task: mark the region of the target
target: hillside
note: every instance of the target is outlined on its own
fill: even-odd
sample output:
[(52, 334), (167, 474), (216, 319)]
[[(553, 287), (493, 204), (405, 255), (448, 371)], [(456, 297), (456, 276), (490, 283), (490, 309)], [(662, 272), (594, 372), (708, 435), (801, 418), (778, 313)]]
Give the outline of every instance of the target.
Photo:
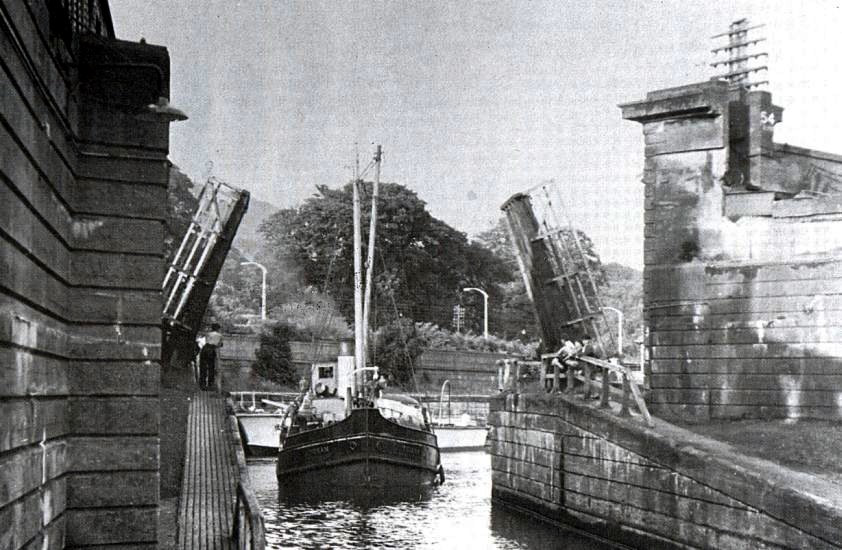
[(244, 257), (253, 259), (259, 256), (259, 251), (262, 246), (262, 238), (258, 232), (261, 223), (270, 216), (280, 209), (276, 206), (264, 201), (259, 200), (252, 196), (246, 214), (242, 220), (235, 239), (232, 246), (238, 249)]

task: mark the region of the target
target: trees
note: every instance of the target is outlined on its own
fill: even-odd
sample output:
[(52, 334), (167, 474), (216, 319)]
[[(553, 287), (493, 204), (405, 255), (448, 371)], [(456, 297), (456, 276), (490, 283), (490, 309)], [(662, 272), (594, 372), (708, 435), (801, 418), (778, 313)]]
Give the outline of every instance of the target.
[[(614, 307), (624, 312), (624, 352), (627, 357), (637, 356), (639, 351), (634, 341), (643, 337), (643, 280), (641, 271), (616, 263), (607, 263), (605, 267), (607, 284), (600, 291), (603, 305)], [(613, 327), (615, 322), (611, 316), (608, 320), (609, 325)]]
[[(627, 355), (637, 354), (633, 340), (642, 334), (642, 277), (640, 271), (615, 263), (603, 264), (600, 259), (590, 238), (582, 231), (576, 229), (580, 246), (593, 275), (603, 305), (617, 308), (624, 312), (624, 350)], [(525, 330), (527, 339), (540, 337), (540, 329), (535, 318), (534, 307), (528, 297), (516, 260), (504, 218), (500, 218), (495, 225), (477, 236), (477, 240), (504, 262), (507, 267), (515, 274), (515, 278), (501, 287), (502, 300), (498, 333), (511, 338)], [(571, 232), (567, 231), (563, 235), (567, 245), (574, 246)], [(608, 323), (612, 330), (615, 324), (609, 319)]]
[(419, 333), (415, 324), (410, 319), (397, 319), (383, 326), (375, 333), (373, 361), (381, 367), (381, 373), (403, 387), (410, 388), (414, 381), (414, 373), (416, 362), (426, 346), (426, 342)]
[[(402, 316), (447, 326), (450, 320), (452, 309), (463, 286), (491, 287), (510, 277), (508, 270), (498, 258), (478, 243), (469, 243), (465, 235), (430, 215), (424, 202), (410, 189), (395, 183), (382, 183), (379, 191), (377, 250), (375, 254), (372, 323), (377, 327)], [(282, 210), (269, 218), (260, 229), (274, 255), (294, 262), (305, 284), (324, 289), (333, 297), (343, 315), (351, 320), (353, 309), (353, 265), (352, 184), (348, 184), (338, 190), (318, 185), (316, 195), (306, 200), (299, 208)], [(362, 212), (363, 252), (365, 256), (369, 213), (367, 207)], [(363, 205), (370, 201), (371, 183), (365, 182), (361, 185)]]
[(524, 341), (538, 340), (541, 333), (536, 318), (533, 305), (529, 299), (511, 242), (505, 219), (501, 217), (491, 228), (477, 235), (476, 239), (478, 243), (493, 253), (502, 263), (510, 274), (509, 280), (499, 285), (499, 301), (492, 303), (492, 310), (496, 310), (498, 319), (494, 327), (496, 332), (505, 338), (513, 339), (518, 338)]
[(294, 328), (284, 323), (275, 323), (261, 334), (259, 348), (255, 351), (256, 359), (252, 366), (255, 373), (262, 378), (281, 384), (291, 385), (296, 382), (296, 374), (292, 359), (292, 354), (290, 346), (290, 342), (296, 335)]
[(169, 172), (169, 183), (167, 191), (168, 198), (165, 243), (165, 257), (169, 261), (186, 233), (198, 204), (198, 199), (193, 195), (195, 183), (175, 165), (171, 165)]

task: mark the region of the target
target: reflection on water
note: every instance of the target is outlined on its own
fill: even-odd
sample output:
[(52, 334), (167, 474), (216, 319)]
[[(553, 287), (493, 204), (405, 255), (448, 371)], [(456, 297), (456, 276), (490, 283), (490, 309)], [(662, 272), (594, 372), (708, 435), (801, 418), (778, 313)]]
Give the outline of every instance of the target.
[(611, 548), (602, 543), (511, 512), (491, 503), (491, 479), (490, 458), (485, 452), (443, 453), (442, 459), (447, 475), (447, 482), (433, 491), (428, 497), (406, 501), (364, 502), (347, 499), (316, 503), (299, 500), (279, 500), (273, 462), (250, 465), (250, 473), (265, 515), (269, 548), (344, 548), (349, 549), (390, 548), (527, 549), (547, 549), (590, 550)]

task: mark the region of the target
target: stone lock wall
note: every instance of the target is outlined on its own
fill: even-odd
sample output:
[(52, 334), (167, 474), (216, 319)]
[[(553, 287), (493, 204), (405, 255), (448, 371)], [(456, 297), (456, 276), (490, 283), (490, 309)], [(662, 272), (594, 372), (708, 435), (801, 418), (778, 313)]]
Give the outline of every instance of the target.
[[(498, 360), (507, 356), (499, 353), (439, 350), (425, 350), (419, 358), (416, 367), (416, 381), (418, 392), (430, 392), (438, 396), (443, 380), (450, 380), (451, 394), (473, 394), (486, 395), (498, 390)], [(254, 383), (250, 368), (255, 359), (255, 352), (259, 346), (259, 336), (248, 334), (231, 334), (225, 336), (225, 342), (220, 355), (220, 374), (223, 388), (230, 391), (247, 391)], [(300, 342), (291, 341), (290, 345), (293, 362), (301, 375), (305, 377), (312, 362), (334, 362), (340, 351), (340, 343), (336, 341)]]
[(437, 396), (445, 379), (450, 381), (451, 394), (470, 394), (487, 395), (498, 391), (498, 361), (508, 356), (499, 353), (439, 350), (425, 350), (420, 357), (416, 369), (416, 383), (419, 387), (419, 391), (428, 391)]
[(785, 471), (781, 466), (733, 454), (728, 446), (707, 440), (680, 428), (660, 422), (656, 430), (645, 429), (637, 420), (620, 418), (612, 413), (573, 401), (561, 395), (509, 394), (491, 398), (490, 411), (493, 499), (548, 518), (581, 528), (636, 548), (664, 548), (752, 549), (763, 548), (841, 548), (839, 523), (842, 518), (842, 499), (832, 484), (818, 482), (813, 476)]
[(773, 105), (769, 92), (736, 90), (721, 80), (648, 93), (644, 101), (623, 105), (623, 117), (642, 124), (645, 144), (644, 265), (644, 298), (648, 381), (652, 390), (648, 400), (655, 415), (686, 421), (705, 421), (718, 418), (771, 417), (842, 418), (842, 318), (839, 299), (842, 283), (842, 157), (773, 142), (774, 126), (782, 120), (782, 108)]
[(150, 101), (168, 95), (169, 62), (165, 48), (115, 41), (106, 2), (83, 3), (96, 11), (101, 36), (88, 39), (75, 32), (54, 4), (42, 1), (6, 0), (0, 2), (0, 219), (0, 548), (55, 548), (97, 545), (154, 548), (157, 540), (158, 475), (158, 403), (163, 227), (166, 214), (168, 123), (137, 116)]

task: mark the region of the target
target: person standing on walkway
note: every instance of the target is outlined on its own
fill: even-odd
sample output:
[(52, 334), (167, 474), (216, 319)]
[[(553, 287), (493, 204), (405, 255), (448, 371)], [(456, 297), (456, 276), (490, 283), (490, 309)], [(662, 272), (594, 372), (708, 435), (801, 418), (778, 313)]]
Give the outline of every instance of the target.
[(213, 323), (211, 326), (211, 331), (205, 335), (205, 345), (201, 348), (199, 365), (200, 375), (199, 385), (201, 390), (209, 390), (214, 388), (216, 367), (218, 358), (218, 349), (224, 345), (219, 323)]

